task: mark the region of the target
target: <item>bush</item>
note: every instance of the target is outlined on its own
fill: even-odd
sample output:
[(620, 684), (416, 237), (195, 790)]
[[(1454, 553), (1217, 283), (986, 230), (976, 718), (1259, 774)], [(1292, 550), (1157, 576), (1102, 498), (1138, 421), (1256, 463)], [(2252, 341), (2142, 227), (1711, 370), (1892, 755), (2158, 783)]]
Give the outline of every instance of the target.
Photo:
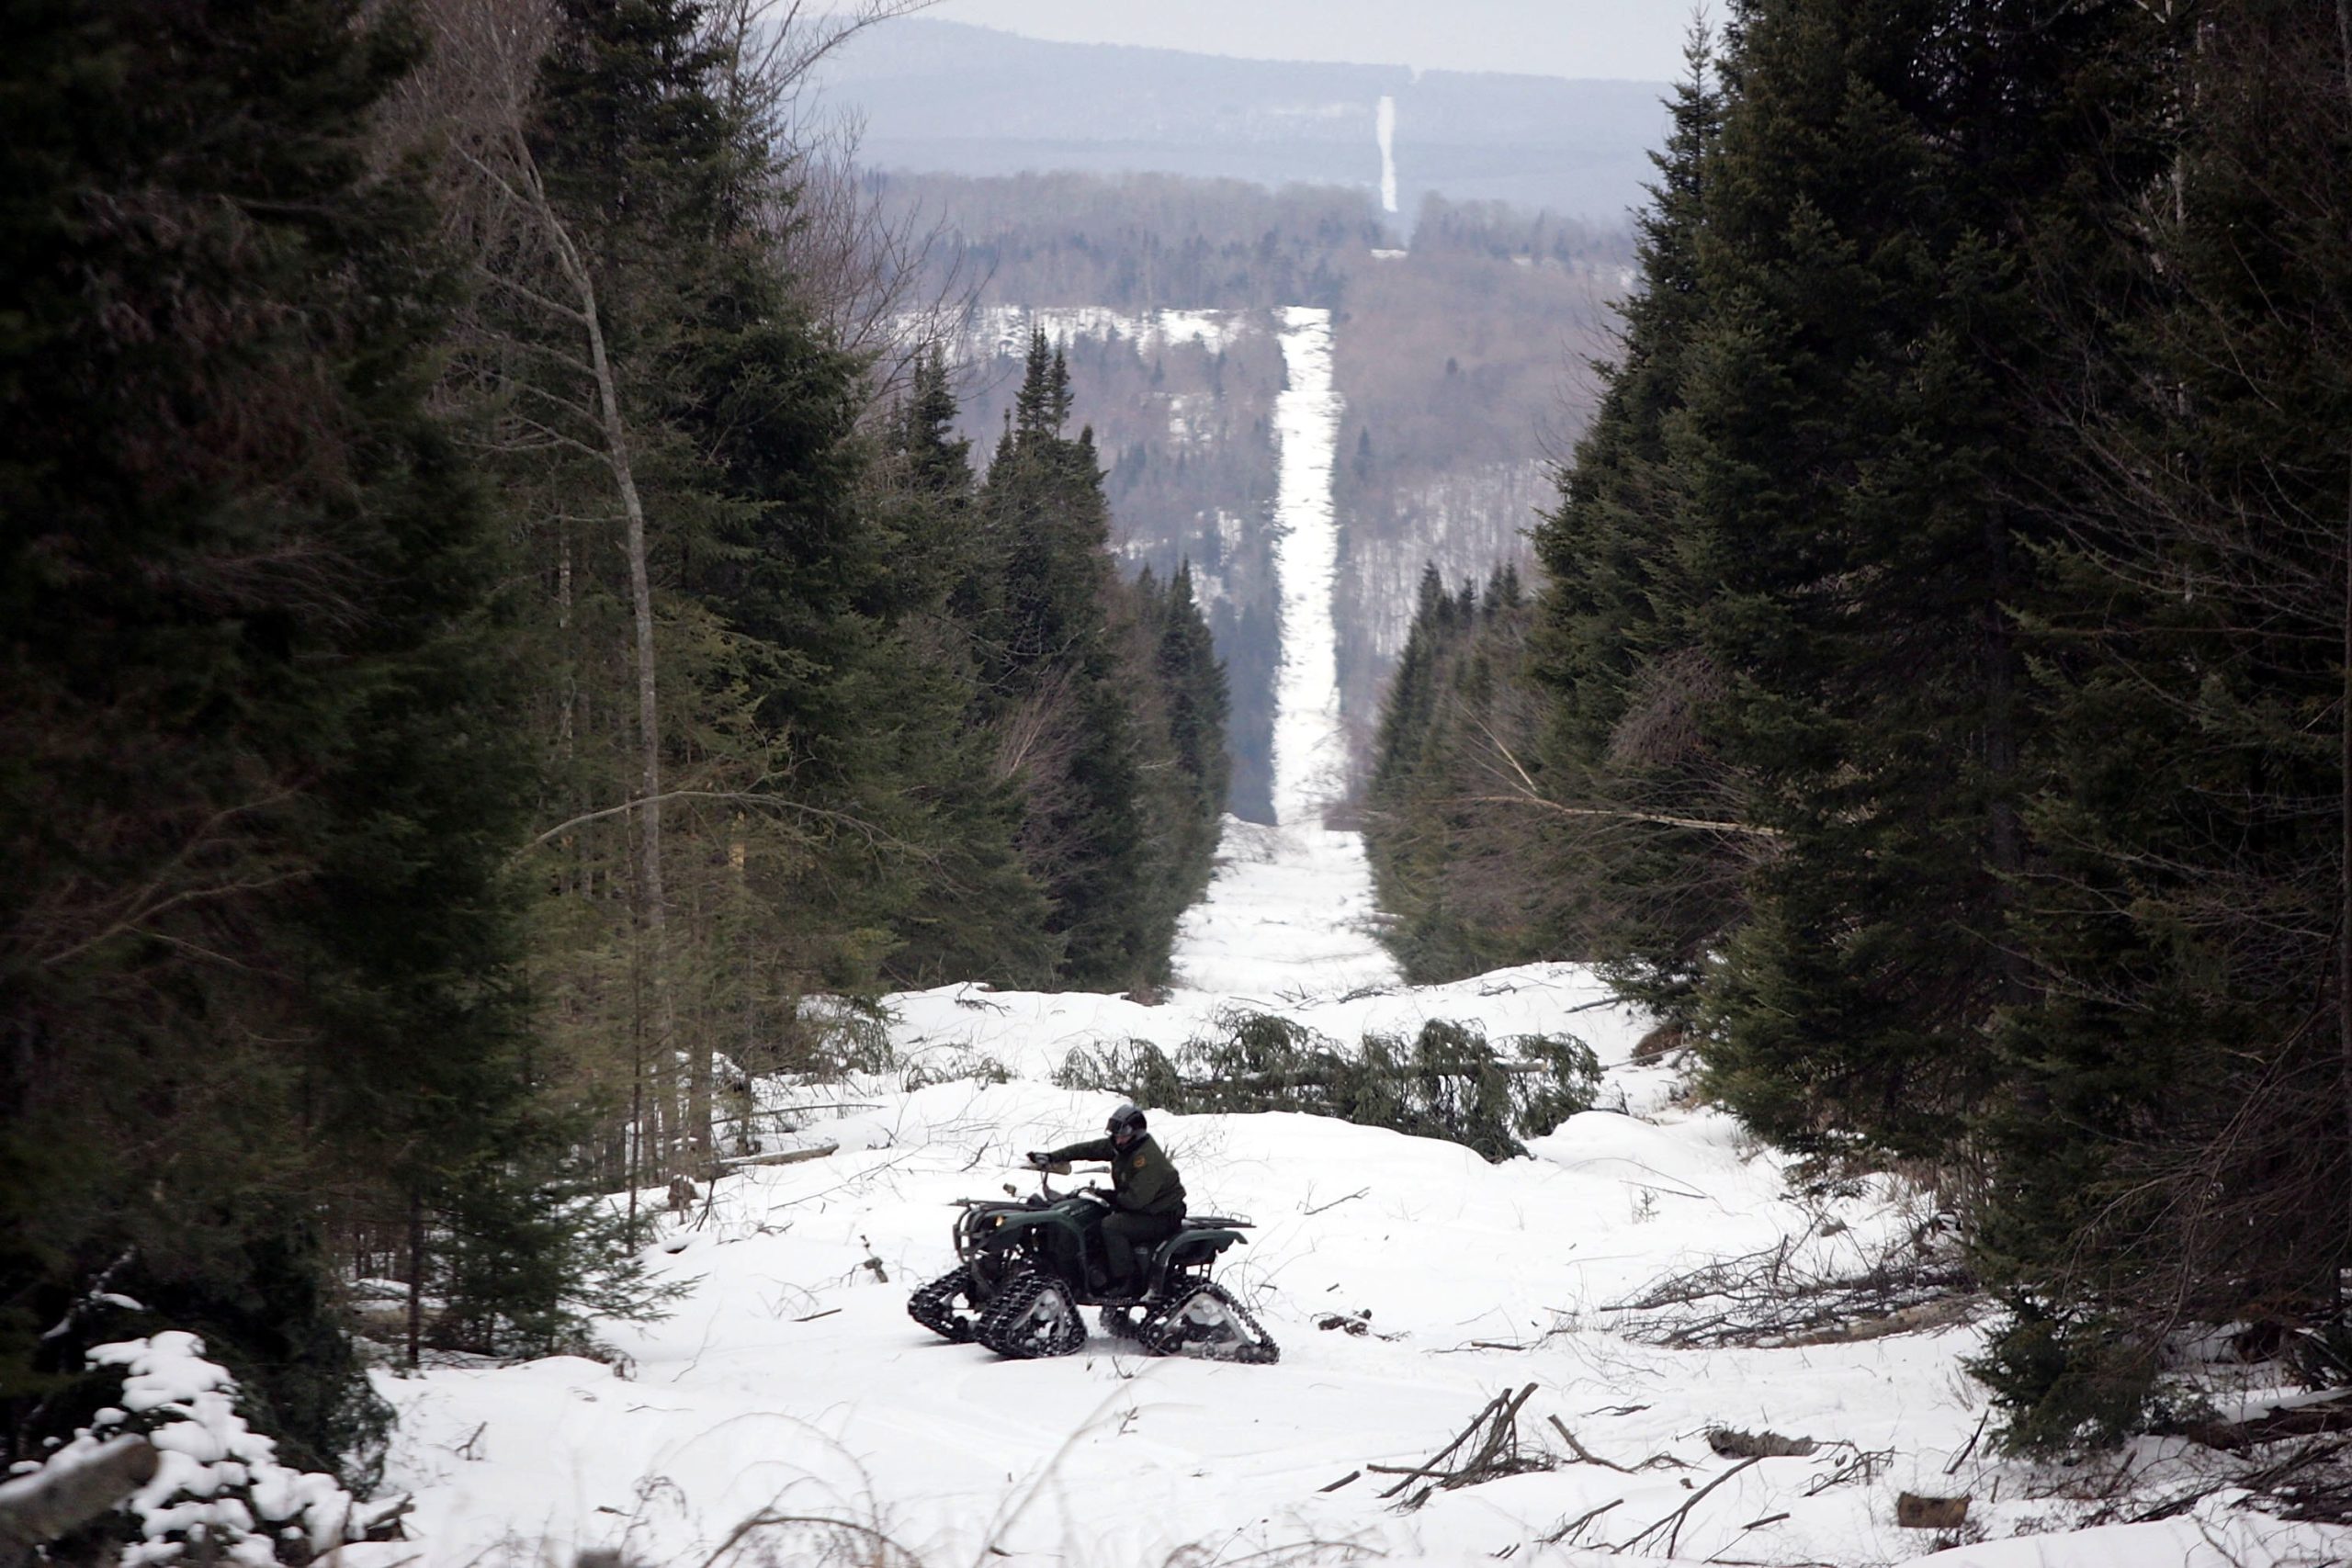
[(1064, 1088), (1118, 1093), (1142, 1106), (1182, 1114), (1292, 1111), (1454, 1142), (1496, 1161), (1526, 1154), (1519, 1137), (1539, 1135), (1592, 1105), (1600, 1079), (1598, 1061), (1589, 1047), (1570, 1035), (1509, 1037), (1500, 1052), (1476, 1024), (1431, 1019), (1413, 1037), (1367, 1034), (1354, 1054), (1291, 1019), (1237, 1010), (1220, 1017), (1218, 1035), (1189, 1041), (1171, 1056), (1139, 1040), (1069, 1055), (1056, 1079)]

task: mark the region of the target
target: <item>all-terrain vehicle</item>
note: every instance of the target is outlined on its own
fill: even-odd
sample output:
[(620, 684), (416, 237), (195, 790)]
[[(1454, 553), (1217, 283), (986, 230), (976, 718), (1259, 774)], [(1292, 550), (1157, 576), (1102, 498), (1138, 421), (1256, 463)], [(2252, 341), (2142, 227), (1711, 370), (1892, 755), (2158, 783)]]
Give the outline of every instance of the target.
[(1279, 1348), (1240, 1302), (1208, 1277), (1213, 1259), (1244, 1237), (1250, 1220), (1218, 1216), (1187, 1216), (1177, 1233), (1152, 1252), (1142, 1272), (1141, 1294), (1116, 1294), (1104, 1285), (1101, 1223), (1110, 1199), (1091, 1187), (1066, 1193), (1054, 1190), (1049, 1175), (1069, 1172), (1065, 1164), (1040, 1174), (1040, 1192), (1026, 1199), (961, 1200), (953, 1235), (959, 1266), (913, 1293), (908, 1310), (916, 1322), (953, 1342), (976, 1342), (1005, 1357), (1027, 1359), (1068, 1354), (1080, 1348), (1087, 1337), (1080, 1308), (1101, 1306), (1105, 1327), (1153, 1355), (1177, 1354), (1260, 1364), (1276, 1361)]

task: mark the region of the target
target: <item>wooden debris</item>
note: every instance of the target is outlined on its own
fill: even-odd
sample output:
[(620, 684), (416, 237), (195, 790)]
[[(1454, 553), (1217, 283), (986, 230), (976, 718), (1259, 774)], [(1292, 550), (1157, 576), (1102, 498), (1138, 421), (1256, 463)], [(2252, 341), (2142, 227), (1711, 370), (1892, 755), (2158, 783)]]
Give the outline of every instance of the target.
[(1351, 1471), (1337, 1480), (1318, 1488), (1318, 1493), (1332, 1493), (1344, 1487), (1359, 1478), (1364, 1472), (1360, 1469)]
[(1310, 1216), (1318, 1214), (1347, 1201), (1363, 1198), (1368, 1194), (1369, 1189), (1364, 1188), (1321, 1205), (1305, 1210), (1304, 1214)]
[(758, 1166), (777, 1166), (806, 1162), (829, 1156), (838, 1152), (838, 1145), (829, 1144), (808, 1148), (728, 1157), (719, 1162), (723, 1168), (731, 1169)]
[(1988, 1405), (1967, 1444), (1952, 1457), (1942, 1472), (1949, 1476), (1956, 1473), (1975, 1450), (1989, 1420), (1991, 1407)]
[(1772, 1342), (1774, 1348), (1796, 1348), (1841, 1343), (1863, 1342), (1906, 1333), (1930, 1331), (1967, 1321), (1982, 1303), (1976, 1297), (1959, 1296), (1906, 1306), (1883, 1315), (1860, 1319), (1848, 1324), (1794, 1334)]
[(78, 1460), (57, 1462), (0, 1484), (0, 1562), (12, 1567), (47, 1559), (38, 1549), (74, 1530), (110, 1509), (156, 1475), (159, 1453), (144, 1437), (130, 1435), (114, 1438)]
[(1655, 1454), (1635, 1467), (1627, 1467), (1598, 1456), (1587, 1449), (1575, 1435), (1555, 1415), (1547, 1418), (1555, 1430), (1559, 1433), (1577, 1460), (1629, 1475), (1640, 1473), (1656, 1468), (1689, 1468), (1685, 1462), (1667, 1454)]
[(1632, 1551), (1642, 1542), (1661, 1530), (1668, 1531), (1663, 1555), (1670, 1559), (1675, 1553), (1680, 1526), (1697, 1504), (1727, 1481), (1761, 1461), (1765, 1455), (1757, 1455), (1743, 1460), (1697, 1491), (1676, 1510), (1618, 1546), (1615, 1550), (1620, 1554)]
[(1541, 1539), (1543, 1544), (1556, 1545), (1573, 1539), (1585, 1526), (1604, 1514), (1623, 1505), (1624, 1498), (1619, 1498), (1592, 1509), (1574, 1520), (1565, 1522), (1555, 1530)]
[(1792, 1438), (1769, 1431), (1752, 1433), (1737, 1429), (1715, 1427), (1704, 1434), (1711, 1450), (1720, 1457), (1763, 1458), (1792, 1457), (1808, 1457), (1815, 1453), (1821, 1445), (1808, 1438)]
[(1951, 1498), (1932, 1497), (1904, 1492), (1897, 1496), (1896, 1523), (1901, 1528), (1929, 1530), (1955, 1529), (1964, 1522), (1971, 1500), (1967, 1495)]
[(2290, 1408), (2272, 1407), (2263, 1414), (2233, 1422), (2218, 1421), (2192, 1422), (2164, 1429), (2209, 1448), (2225, 1451), (2236, 1451), (2287, 1438), (2311, 1437), (2352, 1430), (2352, 1404), (2343, 1397), (2352, 1391), (2339, 1391), (2330, 1399)]
[(1434, 1489), (1451, 1489), (1534, 1469), (1549, 1468), (1551, 1461), (1520, 1454), (1517, 1444), (1516, 1420), (1519, 1412), (1538, 1386), (1532, 1382), (1513, 1393), (1498, 1394), (1443, 1448), (1422, 1464), (1408, 1467), (1368, 1465), (1364, 1468), (1375, 1473), (1397, 1475), (1403, 1478), (1379, 1495), (1385, 1500), (1407, 1492), (1418, 1479), (1430, 1482), (1400, 1505), (1408, 1509), (1418, 1506)]

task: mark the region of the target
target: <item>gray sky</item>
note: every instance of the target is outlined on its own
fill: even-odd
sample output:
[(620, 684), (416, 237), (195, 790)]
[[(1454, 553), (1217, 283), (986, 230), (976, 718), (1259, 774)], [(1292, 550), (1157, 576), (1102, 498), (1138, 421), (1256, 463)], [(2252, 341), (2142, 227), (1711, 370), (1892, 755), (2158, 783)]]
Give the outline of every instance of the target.
[(1137, 44), (1250, 58), (1402, 64), (1426, 69), (1515, 72), (1555, 76), (1669, 81), (1681, 74), (1680, 44), (1691, 13), (1690, 0), (942, 0), (924, 15), (1061, 41)]

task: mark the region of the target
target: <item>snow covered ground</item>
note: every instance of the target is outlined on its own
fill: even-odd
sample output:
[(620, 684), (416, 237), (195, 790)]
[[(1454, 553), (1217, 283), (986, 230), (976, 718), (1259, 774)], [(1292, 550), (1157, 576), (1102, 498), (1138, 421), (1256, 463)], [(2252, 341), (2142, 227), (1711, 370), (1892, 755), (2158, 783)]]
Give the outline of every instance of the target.
[[(1971, 1527), (1993, 1539), (1937, 1561), (1950, 1568), (2329, 1562), (2323, 1534), (2247, 1519), (2213, 1502), (2190, 1517), (2069, 1537), (2004, 1538), (2078, 1519), (2108, 1471), (2032, 1472), (1967, 1453), (1985, 1407), (1959, 1368), (1973, 1328), (1777, 1349), (1668, 1351), (1633, 1338), (1620, 1304), (1665, 1274), (1806, 1236), (1794, 1257), (1826, 1269), (1903, 1234), (1914, 1217), (1888, 1188), (1810, 1204), (1784, 1191), (1781, 1166), (1720, 1113), (1682, 1104), (1672, 1067), (1629, 1061), (1642, 1025), (1573, 966), (1534, 966), (1454, 985), (1317, 999), (1289, 1010), (1333, 1038), (1407, 1032), (1431, 1016), (1478, 1021), (1491, 1036), (1576, 1030), (1610, 1066), (1605, 1104), (1531, 1144), (1532, 1157), (1491, 1166), (1459, 1146), (1296, 1115), (1157, 1117), (1198, 1208), (1250, 1215), (1260, 1227), (1223, 1269), (1283, 1348), (1276, 1367), (1142, 1359), (1102, 1335), (1069, 1359), (1019, 1363), (936, 1339), (905, 1315), (908, 1292), (951, 1267), (951, 1200), (1030, 1187), (1018, 1151), (1091, 1133), (1112, 1101), (1044, 1081), (1072, 1047), (1136, 1037), (1174, 1045), (1211, 1023), (1227, 997), (1179, 991), (1167, 1005), (951, 987), (896, 998), (895, 1070), (831, 1090), (776, 1145), (837, 1144), (832, 1156), (729, 1177), (703, 1210), (669, 1221), (656, 1257), (691, 1292), (667, 1322), (609, 1329), (618, 1367), (575, 1358), (382, 1380), (401, 1415), (391, 1483), (417, 1491), (413, 1542), (375, 1559), (454, 1564), (565, 1561), (581, 1547), (618, 1546), (647, 1563), (855, 1561), (862, 1537), (781, 1522), (728, 1540), (750, 1518), (847, 1521), (932, 1565), (1275, 1561), (1618, 1562), (1676, 1561), (1866, 1564), (1910, 1561), (1937, 1539), (1893, 1522), (1896, 1494), (1972, 1495)], [(1521, 1438), (1562, 1463), (1396, 1506), (1374, 1465), (1408, 1467), (1437, 1451), (1494, 1395), (1532, 1383)], [(1814, 1438), (1815, 1452), (1736, 1467), (1704, 1440), (1714, 1426)], [(1553, 1417), (1601, 1461), (1577, 1463)], [(1604, 1505), (1608, 1509), (1553, 1545), (1544, 1539)], [(1364, 1333), (1317, 1325), (1363, 1314)]]

